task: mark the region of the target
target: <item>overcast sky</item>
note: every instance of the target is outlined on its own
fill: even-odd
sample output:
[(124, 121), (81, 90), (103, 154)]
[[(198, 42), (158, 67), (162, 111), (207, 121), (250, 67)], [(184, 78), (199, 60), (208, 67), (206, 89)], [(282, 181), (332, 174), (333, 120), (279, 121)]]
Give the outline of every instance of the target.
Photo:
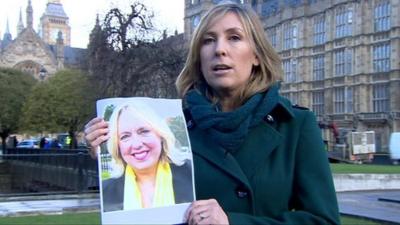
[[(125, 9), (129, 6), (129, 2), (133, 2), (136, 0), (61, 0), (65, 11), (69, 18), (69, 24), (71, 27), (71, 46), (74, 47), (86, 48), (88, 41), (89, 34), (95, 23), (96, 14), (98, 13), (101, 19), (112, 7), (118, 6), (118, 8)], [(155, 24), (160, 30), (167, 29), (168, 33), (171, 34), (177, 29), (179, 33), (183, 32), (184, 0), (137, 0), (142, 2), (155, 12)], [(0, 38), (2, 39), (6, 29), (7, 17), (9, 21), (10, 31), (14, 39), (16, 35), (16, 29), (19, 17), (20, 8), (22, 9), (22, 13), (24, 25), (26, 26), (26, 9), (28, 0), (1, 0), (0, 9)], [(33, 8), (34, 18), (34, 28), (37, 31), (41, 16), (45, 10), (48, 0), (31, 0)], [(123, 11), (127, 13), (129, 11)]]

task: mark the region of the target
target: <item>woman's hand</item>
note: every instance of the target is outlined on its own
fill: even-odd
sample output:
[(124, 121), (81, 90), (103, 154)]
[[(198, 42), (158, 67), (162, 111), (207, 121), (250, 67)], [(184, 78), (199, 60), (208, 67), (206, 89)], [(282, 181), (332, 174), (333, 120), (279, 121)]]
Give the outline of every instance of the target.
[(188, 210), (186, 214), (187, 221), (189, 225), (204, 224), (215, 224), (228, 225), (229, 223), (227, 215), (225, 213), (219, 204), (215, 199), (210, 199), (208, 200), (199, 200), (192, 203)]
[(85, 136), (86, 141), (90, 148), (89, 152), (93, 159), (97, 157), (97, 153), (96, 151), (98, 146), (109, 138), (107, 134), (108, 134), (108, 123), (103, 120), (102, 118), (96, 117), (87, 123), (84, 130)]

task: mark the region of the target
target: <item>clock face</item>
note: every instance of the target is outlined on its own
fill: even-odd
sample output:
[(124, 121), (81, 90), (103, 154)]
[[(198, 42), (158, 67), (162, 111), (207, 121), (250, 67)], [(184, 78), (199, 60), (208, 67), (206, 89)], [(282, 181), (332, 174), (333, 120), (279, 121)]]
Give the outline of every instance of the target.
[(55, 29), (54, 28), (51, 32), (51, 38), (55, 43), (57, 41), (58, 35), (59, 30)]

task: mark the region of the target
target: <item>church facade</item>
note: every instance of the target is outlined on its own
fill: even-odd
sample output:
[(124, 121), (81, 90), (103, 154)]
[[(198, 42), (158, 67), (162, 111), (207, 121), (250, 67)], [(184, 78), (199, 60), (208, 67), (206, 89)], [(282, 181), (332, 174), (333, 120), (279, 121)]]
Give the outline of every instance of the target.
[(47, 78), (65, 67), (79, 67), (79, 63), (85, 54), (85, 49), (74, 48), (70, 47), (70, 27), (68, 23), (68, 17), (64, 10), (60, 0), (49, 0), (45, 11), (40, 19), (39, 32), (36, 32), (33, 27), (33, 9), (31, 4), (31, 0), (28, 0), (28, 4), (26, 8), (26, 28), (22, 20), (22, 12), (20, 12), (17, 28), (17, 37), (13, 40), (8, 23), (2, 40), (0, 38), (0, 67), (13, 68), (27, 72), (39, 80), (43, 80)]

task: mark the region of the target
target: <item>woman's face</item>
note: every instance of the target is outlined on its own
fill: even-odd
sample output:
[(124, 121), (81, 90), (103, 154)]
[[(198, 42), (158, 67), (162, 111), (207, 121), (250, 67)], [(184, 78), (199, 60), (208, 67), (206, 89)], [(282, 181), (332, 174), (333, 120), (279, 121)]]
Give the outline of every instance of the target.
[(121, 113), (118, 122), (118, 140), (120, 153), (124, 161), (132, 167), (137, 172), (143, 172), (150, 171), (157, 168), (158, 162), (160, 158), (162, 149), (161, 138), (150, 125), (141, 118), (139, 118), (132, 110), (128, 109)]
[(253, 65), (259, 65), (259, 62), (250, 43), (249, 37), (247, 35), (239, 18), (235, 13), (230, 12), (217, 20), (212, 21), (210, 26), (203, 36), (200, 50), (201, 70), (207, 83), (220, 95), (230, 95), (235, 93), (246, 85), (250, 77)]

